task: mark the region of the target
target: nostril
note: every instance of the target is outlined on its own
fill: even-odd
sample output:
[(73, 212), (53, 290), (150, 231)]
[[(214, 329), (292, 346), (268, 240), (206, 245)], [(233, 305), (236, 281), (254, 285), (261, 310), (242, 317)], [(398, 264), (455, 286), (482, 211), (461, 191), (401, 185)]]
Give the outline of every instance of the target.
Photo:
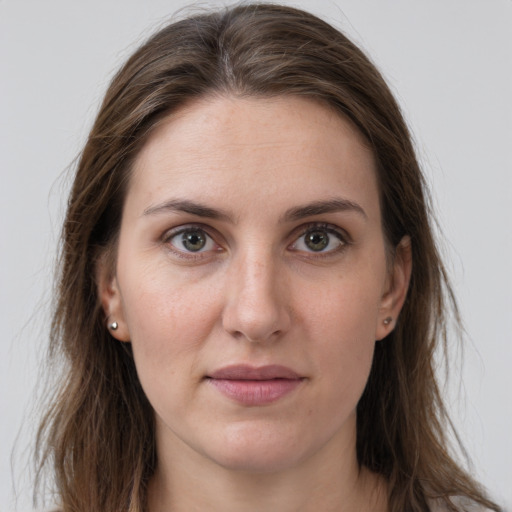
[(223, 325), (224, 329), (228, 332), (236, 339), (244, 339), (251, 342), (266, 342), (280, 337), (286, 329), (286, 325), (289, 323), (286, 318), (287, 314), (283, 311), (276, 310), (258, 315), (253, 314), (249, 315), (246, 314), (239, 308), (234, 307), (224, 312)]
[(245, 339), (252, 342), (263, 342), (277, 339), (287, 331), (291, 323), (288, 312), (287, 291), (282, 285), (281, 279), (276, 279), (278, 273), (274, 263), (263, 264), (260, 257), (248, 258), (243, 258), (238, 265), (232, 267), (233, 271), (227, 293), (227, 298), (222, 315), (222, 326), (232, 336), (237, 339)]

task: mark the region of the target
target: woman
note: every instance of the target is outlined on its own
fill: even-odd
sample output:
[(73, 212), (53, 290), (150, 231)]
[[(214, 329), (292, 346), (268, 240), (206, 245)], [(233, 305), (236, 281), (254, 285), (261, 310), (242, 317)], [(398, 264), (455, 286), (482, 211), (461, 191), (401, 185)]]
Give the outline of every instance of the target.
[(387, 86), (369, 60), (339, 32), (311, 15), (285, 6), (248, 5), (186, 19), (162, 29), (133, 55), (111, 83), (78, 165), (64, 228), (59, 293), (52, 331), (52, 354), (66, 356), (67, 373), (38, 434), (40, 467), (53, 463), (58, 498), (64, 511), (299, 510), (468, 510), (474, 506), (499, 510), (450, 456), (445, 433), (447, 419), (434, 374), (433, 351), (445, 338), (445, 314), (455, 305), (432, 235), (422, 178), (405, 123)]

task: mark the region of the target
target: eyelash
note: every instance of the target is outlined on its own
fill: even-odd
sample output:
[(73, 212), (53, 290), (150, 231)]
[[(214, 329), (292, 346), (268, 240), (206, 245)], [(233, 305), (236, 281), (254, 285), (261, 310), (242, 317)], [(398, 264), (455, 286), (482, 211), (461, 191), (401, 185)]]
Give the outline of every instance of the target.
[(208, 240), (214, 243), (217, 248), (214, 252), (222, 252), (222, 248), (216, 243), (214, 237), (208, 233), (209, 229), (208, 227), (201, 224), (188, 224), (165, 232), (163, 239), (163, 243), (167, 244), (172, 253), (178, 257), (187, 260), (192, 260), (204, 259), (206, 253), (210, 251), (195, 251), (190, 251), (181, 250), (171, 244), (173, 239), (188, 232), (200, 232), (204, 234)]
[(315, 223), (310, 223), (304, 226), (299, 227), (294, 236), (294, 242), (288, 247), (292, 247), (298, 244), (300, 240), (308, 234), (314, 233), (316, 231), (324, 232), (337, 238), (339, 242), (339, 246), (328, 251), (303, 251), (295, 249), (296, 252), (302, 252), (306, 254), (308, 258), (314, 257), (315, 258), (327, 258), (336, 255), (345, 250), (347, 246), (351, 245), (352, 241), (348, 234), (345, 231), (334, 225), (326, 223), (321, 223), (317, 222)]
[[(288, 249), (294, 252), (306, 254), (308, 258), (327, 258), (340, 253), (348, 246), (352, 244), (352, 240), (345, 231), (334, 225), (326, 223), (313, 222), (299, 227), (293, 233), (293, 242), (288, 245)], [(211, 250), (205, 250), (191, 251), (181, 250), (172, 244), (173, 239), (188, 232), (199, 232), (204, 234), (207, 239), (206, 244), (213, 243), (216, 247), (213, 252), (223, 252), (222, 247), (214, 241), (216, 237), (209, 234), (210, 227), (200, 224), (188, 224), (166, 232), (161, 240), (167, 245), (174, 255), (182, 259), (192, 261), (205, 258), (205, 254), (211, 253)], [(340, 241), (339, 246), (328, 251), (305, 251), (294, 248), (305, 235), (316, 231), (326, 232), (329, 235), (333, 235)]]

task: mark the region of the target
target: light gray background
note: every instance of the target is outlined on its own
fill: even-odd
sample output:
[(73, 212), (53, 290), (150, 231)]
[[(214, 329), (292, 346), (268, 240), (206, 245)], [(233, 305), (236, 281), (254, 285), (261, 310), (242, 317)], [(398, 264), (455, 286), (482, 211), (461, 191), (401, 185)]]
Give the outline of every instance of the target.
[[(445, 251), (467, 328), (464, 368), (456, 365), (447, 394), (448, 405), (474, 464), (474, 474), (484, 482), (496, 498), (512, 509), (512, 379), (511, 375), (512, 351), (512, 155), (512, 0), (299, 0), (294, 5), (314, 11), (344, 30), (368, 51), (396, 92), (415, 135), (418, 150), (434, 192), (434, 201), (446, 240)], [(27, 499), (31, 490), (25, 465), (29, 432), (34, 423), (27, 411), (38, 372), (38, 359), (46, 341), (50, 275), (68, 182), (61, 174), (76, 155), (83, 142), (111, 74), (143, 38), (186, 2), (174, 0), (83, 0), (0, 0), (0, 231), (0, 331), (0, 511), (14, 510), (10, 458), (13, 444), (22, 424), (15, 457), (20, 509), (28, 510)]]

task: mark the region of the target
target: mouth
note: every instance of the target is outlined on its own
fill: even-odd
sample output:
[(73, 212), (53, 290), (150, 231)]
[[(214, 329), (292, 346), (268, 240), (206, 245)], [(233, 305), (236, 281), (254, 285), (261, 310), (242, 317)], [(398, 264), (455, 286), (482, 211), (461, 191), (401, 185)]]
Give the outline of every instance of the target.
[(206, 380), (222, 394), (228, 398), (242, 405), (251, 406), (259, 406), (272, 403), (282, 398), (295, 390), (306, 379), (289, 368), (278, 365), (272, 365), (260, 367), (254, 367), (246, 365), (235, 365), (222, 368), (206, 376)]

